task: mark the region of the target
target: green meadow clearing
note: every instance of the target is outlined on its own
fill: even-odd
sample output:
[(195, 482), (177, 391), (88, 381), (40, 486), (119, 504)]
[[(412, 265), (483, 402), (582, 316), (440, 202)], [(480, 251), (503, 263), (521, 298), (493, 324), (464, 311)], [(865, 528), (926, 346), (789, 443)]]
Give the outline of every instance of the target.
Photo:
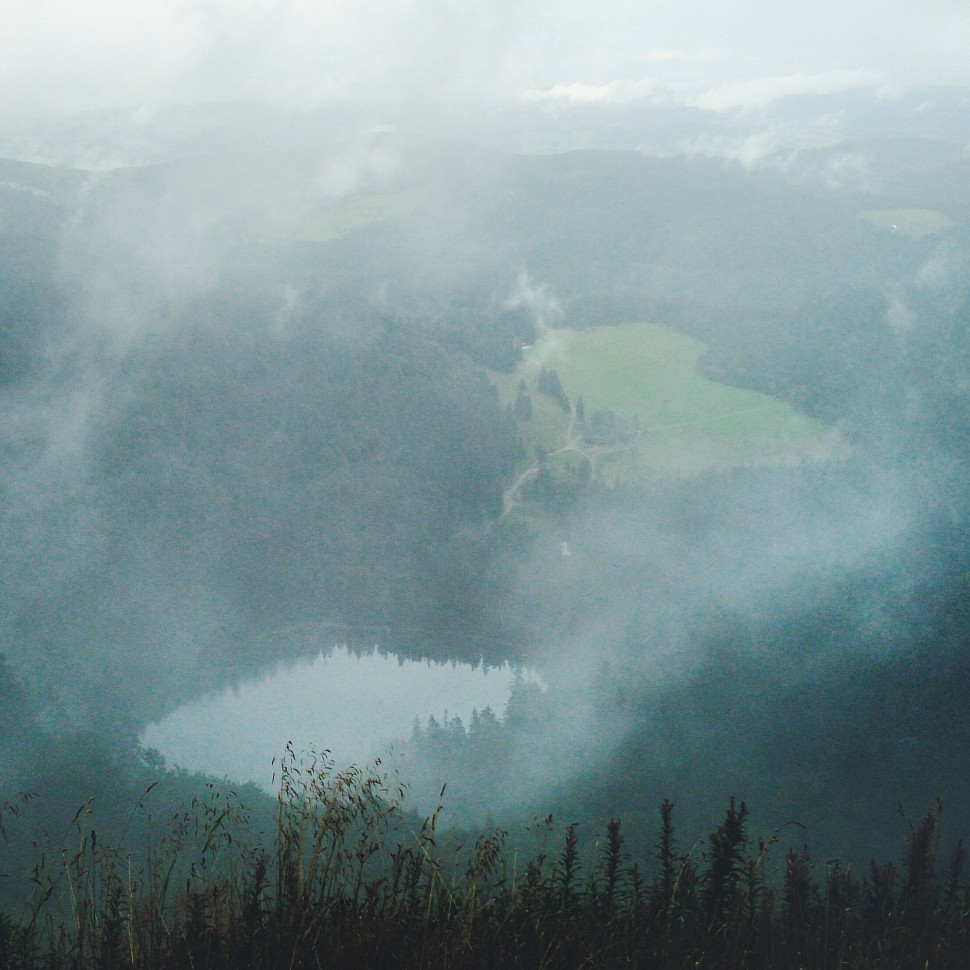
[(600, 409), (609, 409), (639, 424), (639, 433), (619, 447), (583, 446), (595, 460), (598, 477), (613, 481), (648, 474), (686, 475), (745, 465), (788, 463), (836, 458), (847, 454), (847, 446), (834, 430), (768, 395), (711, 381), (696, 371), (697, 362), (706, 348), (702, 342), (662, 326), (642, 322), (584, 330), (553, 329), (523, 352), (523, 359), (513, 375), (494, 375), (504, 400), (511, 404), (522, 379), (532, 395), (534, 418), (519, 424), (528, 451), (540, 444), (552, 452), (566, 444), (569, 418), (555, 402), (535, 389), (541, 368), (555, 369), (572, 404), (582, 396), (587, 422)]

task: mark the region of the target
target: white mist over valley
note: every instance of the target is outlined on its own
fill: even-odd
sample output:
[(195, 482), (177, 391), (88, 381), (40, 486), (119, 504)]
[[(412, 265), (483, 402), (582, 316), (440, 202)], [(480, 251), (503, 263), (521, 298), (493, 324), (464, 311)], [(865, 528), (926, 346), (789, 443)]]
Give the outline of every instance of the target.
[[(879, 886), (889, 870), (864, 868), (923, 831), (909, 819), (945, 816), (939, 859), (970, 831), (970, 100), (970, 14), (954, 3), (653, 3), (367, 3), (94, 1), (84, 7), (16, 0), (0, 41), (0, 850), (0, 913), (12, 912), (40, 886), (30, 851), (66, 859), (64, 831), (125, 833), (132, 867), (157, 865), (163, 819), (187, 846), (187, 808), (237, 797), (254, 831), (270, 827), (318, 752), (333, 790), (372, 770), (370, 796), (421, 838), (520, 850), (542, 819), (587, 836), (622, 818), (624, 859), (656, 874), (670, 904), (672, 851), (658, 849), (657, 805), (676, 805), (681, 872), (721, 844), (705, 835), (743, 799), (748, 846), (780, 846), (776, 881), (835, 857)], [(566, 862), (543, 849), (571, 911)], [(206, 868), (197, 860), (177, 872), (180, 888)], [(233, 810), (207, 808), (230, 835)], [(956, 874), (946, 899), (967, 898)]]

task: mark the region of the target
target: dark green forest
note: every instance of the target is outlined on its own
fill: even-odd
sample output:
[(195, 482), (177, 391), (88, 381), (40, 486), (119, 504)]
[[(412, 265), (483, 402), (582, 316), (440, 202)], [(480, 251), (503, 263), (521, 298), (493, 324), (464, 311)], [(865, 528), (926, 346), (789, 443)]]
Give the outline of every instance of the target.
[[(376, 188), (412, 202), (337, 235), (280, 229), (283, 187), (301, 187), (299, 165), (272, 171), (236, 158), (227, 179), (217, 158), (99, 174), (0, 161), (0, 658), (0, 924), (0, 954), (12, 966), (248, 966), (313, 966), (326, 934), (334, 966), (379, 966), (397, 951), (403, 965), (556, 966), (964, 966), (967, 949), (966, 886), (959, 838), (970, 834), (968, 703), (970, 695), (970, 284), (970, 163), (942, 145), (854, 143), (881, 176), (881, 190), (826, 187), (824, 152), (808, 152), (794, 171), (615, 151), (526, 157), (451, 146)], [(594, 476), (525, 491), (520, 515), (503, 516), (503, 491), (532, 460), (519, 437), (530, 412), (504, 405), (489, 373), (512, 373), (525, 346), (550, 326), (586, 327), (650, 320), (705, 342), (704, 375), (776, 397), (835, 428), (852, 449), (849, 458), (608, 484)], [(404, 739), (407, 797), (376, 780), (348, 798), (294, 788), (282, 798), (175, 770), (137, 741), (149, 720), (300, 654), (302, 628), (329, 625), (348, 640), (425, 660), (527, 665), (544, 683), (517, 682), (506, 711), (478, 710), (470, 723), (438, 715)], [(883, 230), (859, 213), (920, 208), (945, 212), (948, 226), (923, 236)], [(313, 869), (321, 881), (299, 883), (297, 859), (345, 858), (358, 866)], [(169, 930), (133, 944), (136, 908)], [(307, 785), (341, 785), (339, 773), (306, 774)], [(664, 832), (675, 804), (677, 849)]]

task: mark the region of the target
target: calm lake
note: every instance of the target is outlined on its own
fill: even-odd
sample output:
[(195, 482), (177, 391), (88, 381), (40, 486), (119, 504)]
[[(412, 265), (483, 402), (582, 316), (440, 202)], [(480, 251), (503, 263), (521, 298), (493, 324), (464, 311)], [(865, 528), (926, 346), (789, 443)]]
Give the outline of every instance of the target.
[(459, 716), (467, 725), (473, 709), (489, 706), (501, 718), (516, 675), (512, 667), (474, 668), (467, 664), (418, 662), (374, 652), (358, 655), (341, 646), (310, 661), (287, 665), (258, 681), (222, 691), (182, 707), (164, 719), (147, 725), (140, 738), (143, 745), (158, 749), (170, 763), (192, 771), (202, 771), (240, 783), (252, 781), (275, 793), (273, 758), (281, 755), (289, 741), (297, 752), (312, 747), (318, 751), (329, 749), (338, 766), (366, 763), (386, 754), (394, 742), (409, 737), (415, 717), (426, 724), (428, 717)]

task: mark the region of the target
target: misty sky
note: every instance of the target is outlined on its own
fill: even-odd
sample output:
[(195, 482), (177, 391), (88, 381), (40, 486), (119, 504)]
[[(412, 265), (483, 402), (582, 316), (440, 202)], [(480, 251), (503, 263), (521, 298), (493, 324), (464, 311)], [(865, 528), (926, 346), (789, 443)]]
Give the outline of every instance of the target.
[(818, 0), (813, 5), (797, 0), (610, 0), (595, 5), (575, 0), (360, 0), (88, 0), (4, 0), (0, 53), (0, 118), (60, 115), (83, 109), (129, 106), (147, 108), (213, 100), (259, 99), (302, 108), (345, 97), (419, 104), (473, 99), (672, 100), (725, 111), (762, 106), (780, 95), (863, 87), (889, 97), (911, 85), (970, 84), (970, 6), (961, 0)]

